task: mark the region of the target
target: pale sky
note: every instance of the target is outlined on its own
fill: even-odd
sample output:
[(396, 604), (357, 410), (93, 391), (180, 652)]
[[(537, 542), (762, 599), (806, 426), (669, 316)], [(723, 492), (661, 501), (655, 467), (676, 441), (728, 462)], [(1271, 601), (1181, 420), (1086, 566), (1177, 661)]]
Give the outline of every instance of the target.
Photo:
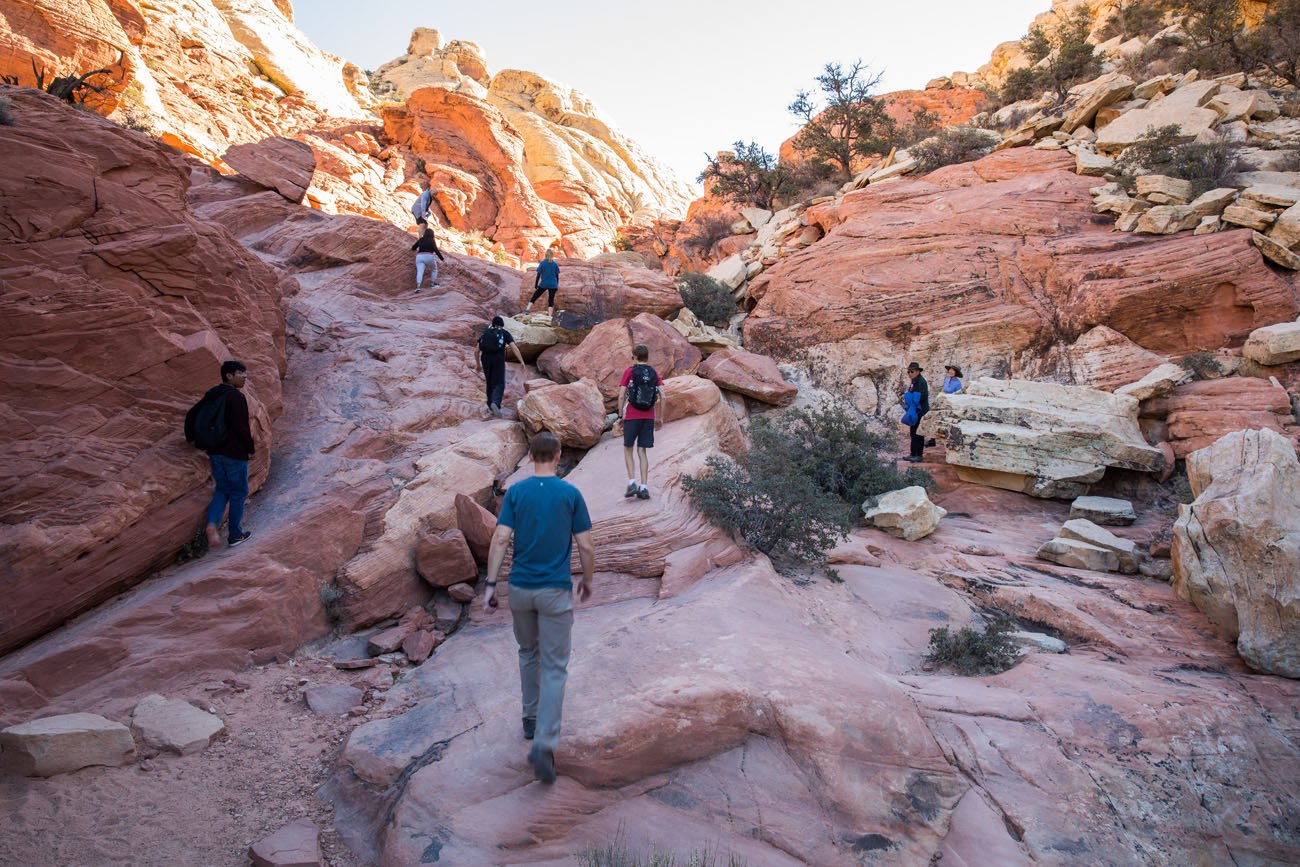
[(972, 71), (987, 61), (995, 44), (1022, 36), (1034, 16), (1051, 7), (1051, 0), (927, 0), (923, 2), (824, 0), (808, 3), (714, 3), (707, 0), (674, 0), (629, 4), (592, 0), (419, 2), (415, 0), (295, 0), (296, 23), (318, 46), (370, 70), (405, 53), (411, 30), (420, 26), (438, 29), (445, 40), (459, 39), (479, 43), (491, 73), (510, 68), (529, 70), (583, 92), (595, 102), (603, 117), (677, 172), (682, 181), (692, 184), (705, 163), (704, 155), (728, 147), (735, 139), (756, 140), (771, 152), (798, 129), (786, 107), (800, 88), (814, 89), (814, 78), (828, 60), (848, 63), (860, 58), (885, 73), (881, 91), (922, 88), (928, 80), (957, 70)]

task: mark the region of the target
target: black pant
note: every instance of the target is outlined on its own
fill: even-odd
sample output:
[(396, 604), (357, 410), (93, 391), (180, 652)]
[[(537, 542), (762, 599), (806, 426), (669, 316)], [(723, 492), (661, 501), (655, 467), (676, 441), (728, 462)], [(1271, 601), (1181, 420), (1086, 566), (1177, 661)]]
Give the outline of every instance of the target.
[(500, 406), (503, 398), (505, 386), (505, 354), (483, 354), (481, 358), (485, 374), (487, 401), (489, 405)]
[(558, 288), (552, 288), (538, 287), (528, 303), (530, 305), (537, 301), (544, 292), (548, 295), (547, 306), (554, 309), (555, 295)]
[(910, 447), (910, 455), (916, 457), (923, 457), (923, 452), (925, 444), (925, 437), (918, 435), (917, 431), (921, 420), (925, 413), (921, 413), (918, 417), (917, 423), (909, 426), (909, 431), (911, 436)]

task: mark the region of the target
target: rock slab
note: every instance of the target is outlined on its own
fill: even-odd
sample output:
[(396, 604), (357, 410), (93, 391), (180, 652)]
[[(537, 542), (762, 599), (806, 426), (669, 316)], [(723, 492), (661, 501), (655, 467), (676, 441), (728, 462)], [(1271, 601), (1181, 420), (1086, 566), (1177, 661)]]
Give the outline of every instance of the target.
[(305, 690), (304, 697), (307, 705), (316, 716), (341, 716), (363, 702), (363, 691), (352, 686), (342, 685), (322, 685)]
[(216, 738), (225, 733), (225, 726), (221, 719), (179, 699), (167, 699), (162, 695), (152, 694), (142, 698), (132, 713), (132, 728), (145, 745), (181, 755), (189, 755), (203, 750)]
[(877, 527), (890, 534), (908, 541), (915, 541), (931, 534), (937, 527), (940, 520), (948, 512), (930, 501), (924, 488), (920, 486), (911, 486), (868, 499), (862, 507), (865, 516)]
[(1124, 526), (1133, 524), (1136, 520), (1136, 515), (1131, 502), (1116, 498), (1093, 496), (1083, 496), (1075, 499), (1071, 504), (1070, 519), (1084, 519), (1098, 525)]
[(1238, 652), (1253, 669), (1300, 679), (1300, 463), (1290, 440), (1268, 429), (1236, 431), (1188, 456), (1188, 474), (1195, 500), (1189, 505), (1182, 505), (1172, 534), (1173, 587), (1179, 596), (1194, 603), (1221, 632), (1237, 641)]
[(321, 863), (318, 830), (312, 820), (303, 818), (295, 821), (249, 847), (248, 856), (255, 867), (318, 867)]
[(134, 757), (135, 744), (127, 727), (96, 714), (74, 713), (38, 719), (0, 730), (0, 767), (25, 776), (49, 777), (91, 766), (119, 766), (130, 763)]

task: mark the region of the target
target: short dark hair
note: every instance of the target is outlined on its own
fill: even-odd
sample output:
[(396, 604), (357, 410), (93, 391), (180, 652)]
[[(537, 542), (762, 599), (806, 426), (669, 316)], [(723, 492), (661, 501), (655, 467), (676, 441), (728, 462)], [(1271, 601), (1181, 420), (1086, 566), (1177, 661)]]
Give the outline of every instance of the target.
[(633, 351), (634, 357), (639, 361), (643, 362), (648, 360), (649, 354), (648, 347), (644, 344), (638, 344), (634, 346)]
[(504, 321), (502, 317), (498, 315), (493, 317), (491, 323), (493, 327), (504, 327)]
[(220, 372), (223, 382), (230, 375), (236, 372), (246, 372), (247, 369), (244, 363), (237, 360), (227, 360), (221, 365)]
[(529, 444), (529, 453), (534, 462), (541, 462), (550, 463), (558, 459), (561, 449), (560, 443), (557, 437), (548, 431), (543, 431), (532, 438)]

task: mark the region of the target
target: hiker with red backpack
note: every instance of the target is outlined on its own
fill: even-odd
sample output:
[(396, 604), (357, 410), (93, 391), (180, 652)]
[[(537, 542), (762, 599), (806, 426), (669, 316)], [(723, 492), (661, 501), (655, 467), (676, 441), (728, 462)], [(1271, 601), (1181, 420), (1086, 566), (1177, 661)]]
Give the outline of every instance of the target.
[(475, 368), (477, 373), (485, 375), (485, 381), (488, 409), (495, 416), (500, 416), (505, 386), (505, 349), (509, 346), (519, 364), (523, 366), (524, 360), (517, 345), (509, 331), (505, 329), (503, 317), (495, 316), (490, 325), (478, 338), (478, 351), (475, 356)]
[[(661, 380), (656, 370), (648, 364), (649, 351), (645, 344), (637, 344), (633, 350), (634, 364), (624, 371), (620, 383), (618, 415), (622, 425), (625, 454), (625, 465), (629, 477), (625, 498), (649, 499), (648, 480), (648, 449), (653, 447), (655, 430), (662, 427), (665, 407)], [(639, 454), (640, 480), (638, 484), (635, 469), (633, 449), (635, 444)]]
[(232, 548), (247, 540), (251, 534), (242, 528), (242, 519), (249, 490), (249, 461), (255, 452), (255, 444), (251, 433), (248, 404), (242, 392), (247, 378), (246, 366), (241, 361), (229, 360), (222, 364), (220, 370), (222, 383), (208, 390), (202, 399), (190, 409), (185, 418), (185, 439), (208, 454), (215, 491), (206, 513), (206, 533), (210, 548), (215, 548), (221, 545), (219, 527), (229, 505), (228, 543)]

